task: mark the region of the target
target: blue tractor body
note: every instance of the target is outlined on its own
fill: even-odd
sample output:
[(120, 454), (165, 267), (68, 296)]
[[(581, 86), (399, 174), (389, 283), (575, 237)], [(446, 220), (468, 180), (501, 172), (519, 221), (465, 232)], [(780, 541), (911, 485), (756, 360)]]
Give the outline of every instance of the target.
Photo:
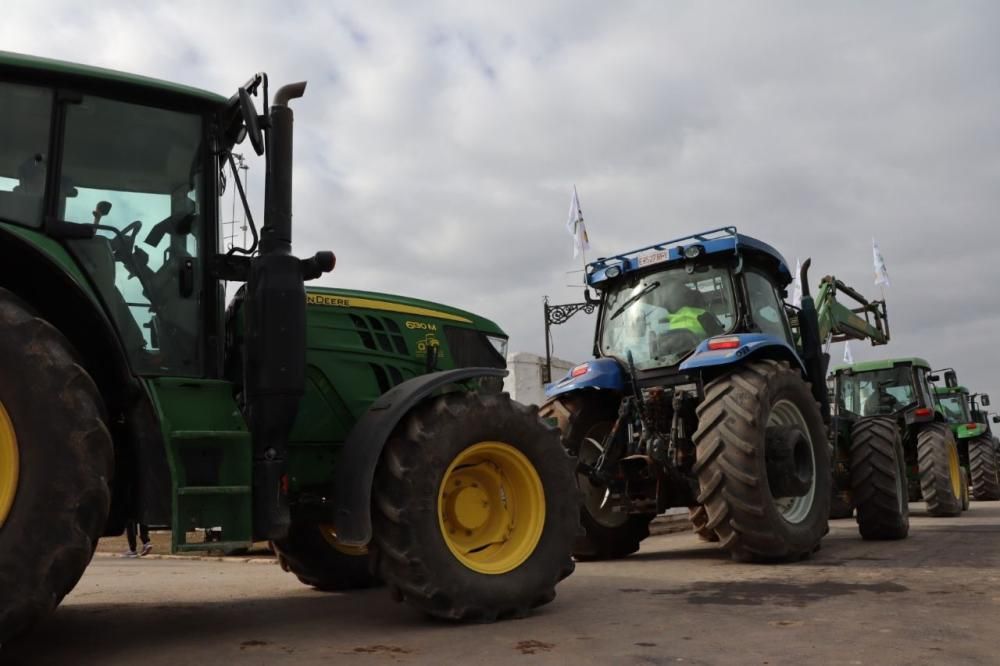
[(578, 558), (618, 557), (636, 551), (652, 517), (670, 507), (692, 507), (692, 519), (702, 535), (717, 539), (738, 559), (778, 559), (799, 557), (814, 548), (826, 530), (831, 478), (825, 424), (826, 394), (815, 310), (807, 293), (800, 308), (784, 302), (792, 276), (784, 257), (770, 245), (727, 226), (598, 259), (586, 266), (586, 284), (600, 295), (593, 359), (575, 366), (564, 378), (548, 385), (541, 415), (560, 427), (565, 448), (578, 458), (578, 483), (584, 495), (582, 520), (586, 534), (578, 540)]

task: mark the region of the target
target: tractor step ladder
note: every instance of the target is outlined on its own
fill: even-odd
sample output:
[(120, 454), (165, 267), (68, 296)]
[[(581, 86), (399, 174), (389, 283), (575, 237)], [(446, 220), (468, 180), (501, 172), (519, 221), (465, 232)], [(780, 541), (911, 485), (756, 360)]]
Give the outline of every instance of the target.
[[(251, 442), (249, 431), (180, 430), (169, 433), (170, 446), (175, 466), (173, 477), (172, 536), (171, 543), (173, 552), (199, 550), (227, 550), (252, 547), (252, 529), (250, 471)], [(187, 543), (187, 532), (199, 528), (207, 530), (222, 526), (224, 541)]]

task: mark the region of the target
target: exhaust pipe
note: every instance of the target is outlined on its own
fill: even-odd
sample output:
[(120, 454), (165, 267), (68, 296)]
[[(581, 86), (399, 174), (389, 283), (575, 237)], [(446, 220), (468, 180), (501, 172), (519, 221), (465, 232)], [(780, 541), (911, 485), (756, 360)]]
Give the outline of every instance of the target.
[(260, 254), (252, 260), (246, 295), (244, 360), (247, 415), (253, 443), (253, 533), (256, 540), (280, 539), (287, 536), (290, 524), (287, 467), (288, 440), (305, 386), (306, 327), (303, 264), (292, 253), (292, 229), (293, 113), (288, 101), (303, 96), (306, 84), (302, 82), (283, 86), (274, 97), (267, 136), (267, 150), (264, 223), (261, 231)]

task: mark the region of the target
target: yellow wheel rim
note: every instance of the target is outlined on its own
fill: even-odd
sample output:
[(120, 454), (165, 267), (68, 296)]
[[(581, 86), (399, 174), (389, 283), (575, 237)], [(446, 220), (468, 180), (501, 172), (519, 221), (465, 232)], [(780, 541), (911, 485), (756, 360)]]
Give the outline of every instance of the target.
[(445, 542), (452, 554), (465, 566), (478, 573), (497, 575), (514, 570), (526, 561), (534, 551), (541, 537), (545, 520), (545, 503), (544, 490), (538, 473), (525, 455), (511, 445), (500, 442), (481, 442), (467, 448), (457, 455), (444, 474), (438, 493), (439, 526)]
[(954, 496), (960, 499), (962, 498), (962, 477), (957, 449), (956, 445), (952, 442), (948, 442), (949, 473)]
[(15, 431), (12, 422), (1, 401), (0, 404), (0, 528), (4, 524), (11, 511), (16, 493), (18, 483), (19, 465), (18, 447)]
[(322, 524), (318, 526), (321, 534), (328, 544), (342, 554), (352, 556), (363, 556), (369, 553), (367, 546), (352, 546), (340, 543), (337, 538), (335, 527), (331, 524)]

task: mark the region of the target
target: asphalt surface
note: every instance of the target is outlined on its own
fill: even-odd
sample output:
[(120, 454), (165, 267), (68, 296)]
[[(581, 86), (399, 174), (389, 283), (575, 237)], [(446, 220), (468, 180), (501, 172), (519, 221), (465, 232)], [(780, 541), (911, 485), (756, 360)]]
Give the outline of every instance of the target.
[(789, 565), (749, 565), (733, 563), (723, 554), (687, 533), (650, 537), (638, 554), (616, 562), (579, 564), (575, 574), (560, 586), (557, 599), (528, 618), (488, 625), (458, 625), (431, 620), (390, 599), (385, 589), (333, 595), (313, 591), (265, 560), (228, 562), (97, 557), (74, 592), (54, 615), (28, 636), (0, 652), (1, 664), (241, 664), (395, 663), (404, 664), (441, 664), (472, 660), (479, 666), (487, 664), (996, 664), (1000, 656), (1000, 503), (974, 503), (971, 511), (957, 518), (930, 518), (914, 503), (910, 539), (898, 542), (862, 542), (852, 520), (833, 521), (822, 550), (806, 561)]

